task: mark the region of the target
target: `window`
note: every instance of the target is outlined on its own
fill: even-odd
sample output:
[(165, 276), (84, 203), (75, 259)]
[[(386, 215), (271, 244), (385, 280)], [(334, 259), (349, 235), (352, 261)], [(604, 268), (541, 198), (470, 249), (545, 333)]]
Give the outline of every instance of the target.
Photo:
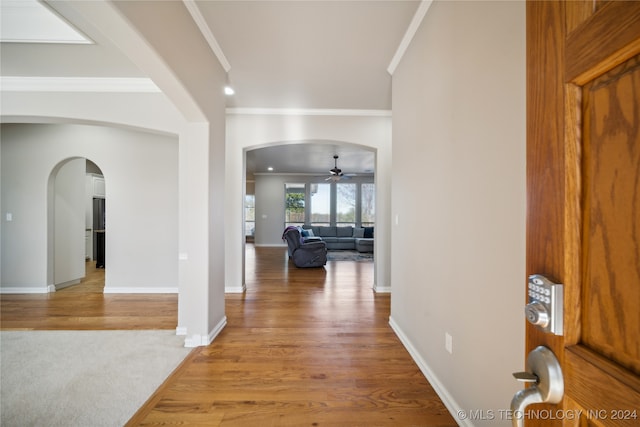
[(315, 183), (310, 185), (311, 211), (311, 225), (330, 225), (331, 199), (331, 184)]
[(285, 227), (292, 225), (299, 226), (305, 225), (320, 226), (337, 226), (370, 227), (375, 226), (375, 187), (374, 183), (344, 182), (333, 182), (329, 183), (285, 183)]
[(255, 195), (251, 195), (247, 194), (245, 197), (245, 206), (244, 204), (245, 212), (245, 236), (254, 236), (255, 232)]
[(336, 183), (336, 190), (337, 195), (336, 206), (336, 225), (341, 226), (355, 226), (356, 218), (356, 200), (357, 202), (356, 192), (357, 188), (355, 183)]
[(362, 183), (361, 186), (361, 224), (363, 227), (367, 226), (374, 226), (375, 222), (375, 184), (371, 183)]
[(300, 184), (294, 183), (295, 184), (285, 183), (285, 227), (291, 225), (302, 226), (305, 222), (305, 183)]

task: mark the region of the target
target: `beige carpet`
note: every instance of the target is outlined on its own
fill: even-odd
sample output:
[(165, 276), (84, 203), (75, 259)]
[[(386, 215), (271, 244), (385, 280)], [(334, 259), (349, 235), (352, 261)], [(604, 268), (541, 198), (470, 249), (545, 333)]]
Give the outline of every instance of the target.
[(0, 335), (0, 423), (3, 427), (20, 426), (80, 426), (84, 427), (123, 426), (188, 354), (191, 349), (183, 347), (184, 339), (175, 335), (175, 331), (39, 331), (17, 332), (2, 331)]

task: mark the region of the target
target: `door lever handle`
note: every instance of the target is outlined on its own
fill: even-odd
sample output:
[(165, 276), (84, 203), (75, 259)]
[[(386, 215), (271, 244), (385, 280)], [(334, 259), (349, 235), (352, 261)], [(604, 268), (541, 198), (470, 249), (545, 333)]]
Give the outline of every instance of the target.
[(539, 380), (538, 376), (532, 373), (525, 371), (523, 372), (517, 372), (512, 374), (519, 382), (528, 383), (537, 383)]
[(514, 396), (511, 402), (512, 422), (513, 427), (524, 427), (524, 411), (528, 405), (538, 403), (558, 403), (562, 400), (564, 392), (564, 385), (561, 367), (557, 359), (551, 350), (543, 346), (539, 346), (530, 352), (527, 359), (525, 372), (518, 372), (513, 374), (518, 381), (531, 384), (530, 386), (517, 392)]

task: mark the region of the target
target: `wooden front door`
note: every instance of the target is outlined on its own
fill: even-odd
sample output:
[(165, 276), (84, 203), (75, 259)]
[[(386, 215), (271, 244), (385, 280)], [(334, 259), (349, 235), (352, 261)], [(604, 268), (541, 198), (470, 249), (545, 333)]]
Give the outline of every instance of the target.
[(564, 331), (562, 336), (545, 333), (526, 323), (526, 352), (543, 344), (553, 351), (562, 366), (565, 392), (560, 405), (530, 405), (524, 415), (525, 426), (640, 426), (640, 2), (636, 1), (527, 1), (527, 274), (541, 274), (564, 286)]

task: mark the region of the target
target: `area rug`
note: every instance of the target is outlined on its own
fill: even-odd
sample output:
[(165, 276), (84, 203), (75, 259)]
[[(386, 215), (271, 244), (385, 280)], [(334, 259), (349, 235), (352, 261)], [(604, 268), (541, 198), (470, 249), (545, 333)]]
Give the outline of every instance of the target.
[(0, 331), (0, 423), (3, 427), (20, 426), (93, 426), (121, 426), (126, 423), (189, 353), (191, 349), (184, 347), (184, 339), (168, 331)]
[(361, 253), (356, 251), (342, 250), (331, 250), (327, 252), (327, 261), (348, 261), (367, 262), (374, 260), (373, 253)]

